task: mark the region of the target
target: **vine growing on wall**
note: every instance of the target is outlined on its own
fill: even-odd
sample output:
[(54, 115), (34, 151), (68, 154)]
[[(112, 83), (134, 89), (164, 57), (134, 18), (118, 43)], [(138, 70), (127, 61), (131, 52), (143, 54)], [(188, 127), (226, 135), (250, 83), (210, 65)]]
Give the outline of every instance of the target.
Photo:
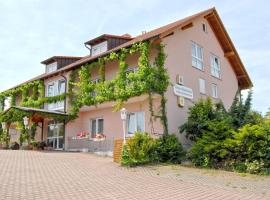
[[(18, 88), (1, 93), (0, 94), (0, 107), (4, 107), (4, 102), (7, 97), (11, 97), (12, 101), (12, 105), (16, 105), (16, 100), (20, 94), (22, 99), (20, 106), (42, 108), (45, 103), (53, 103), (64, 100), (68, 95), (69, 104), (71, 109), (69, 113), (70, 119), (75, 119), (79, 111), (82, 106), (94, 106), (109, 101), (116, 101), (115, 110), (119, 110), (124, 102), (130, 98), (144, 94), (149, 94), (149, 110), (151, 114), (151, 120), (152, 122), (158, 118), (161, 120), (164, 128), (164, 133), (168, 133), (168, 125), (166, 113), (166, 102), (165, 93), (169, 84), (169, 78), (166, 70), (164, 64), (166, 57), (164, 51), (164, 47), (161, 45), (151, 45), (150, 42), (135, 43), (129, 48), (122, 48), (117, 53), (113, 52), (106, 56), (100, 58), (96, 61), (85, 65), (78, 69), (71, 71), (69, 77), (67, 94), (63, 94), (53, 97), (45, 97), (44, 81), (36, 81), (28, 83)], [(119, 65), (119, 70), (115, 78), (111, 80), (106, 80), (105, 73), (105, 63), (118, 59)], [(127, 56), (139, 52), (140, 54), (138, 61), (138, 72), (134, 73), (127, 73), (128, 64), (126, 62)], [(152, 94), (156, 94), (160, 95), (160, 110), (154, 112)], [(155, 47), (158, 51), (154, 64), (151, 65), (149, 56), (151, 47)], [(94, 82), (91, 80), (92, 70), (98, 67), (99, 74), (99, 82)], [(25, 113), (20, 113), (16, 119), (6, 119), (9, 121), (16, 120), (20, 121)], [(0, 118), (0, 122), (4, 120), (3, 118)]]

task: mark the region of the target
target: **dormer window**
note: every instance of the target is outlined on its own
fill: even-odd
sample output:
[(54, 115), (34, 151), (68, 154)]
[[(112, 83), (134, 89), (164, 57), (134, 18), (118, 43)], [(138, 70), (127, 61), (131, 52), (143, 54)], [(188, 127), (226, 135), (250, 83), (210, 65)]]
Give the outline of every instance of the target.
[(57, 62), (53, 62), (53, 63), (46, 65), (46, 73), (50, 73), (56, 71), (57, 69)]
[(107, 46), (108, 42), (107, 41), (103, 41), (105, 42), (102, 42), (98, 44), (93, 46), (92, 49), (92, 56), (95, 56), (102, 53), (107, 51), (108, 47), (107, 49), (108, 45)]

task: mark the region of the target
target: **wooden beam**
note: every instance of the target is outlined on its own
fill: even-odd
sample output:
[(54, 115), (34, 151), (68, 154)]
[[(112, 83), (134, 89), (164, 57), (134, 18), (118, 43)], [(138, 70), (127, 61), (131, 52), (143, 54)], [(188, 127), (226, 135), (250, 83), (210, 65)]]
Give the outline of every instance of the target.
[(189, 23), (181, 27), (182, 30), (185, 30), (189, 28), (193, 27), (193, 23), (191, 23), (193, 22)]
[(233, 56), (235, 56), (235, 52), (233, 51), (228, 51), (230, 52), (225, 52), (224, 55), (226, 58)]

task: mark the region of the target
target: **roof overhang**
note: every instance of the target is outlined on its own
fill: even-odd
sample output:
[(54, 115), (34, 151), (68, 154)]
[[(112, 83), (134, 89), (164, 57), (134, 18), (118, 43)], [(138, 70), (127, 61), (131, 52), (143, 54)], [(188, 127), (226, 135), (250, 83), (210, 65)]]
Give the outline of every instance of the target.
[[(26, 83), (37, 80), (43, 80), (50, 77), (59, 75), (90, 62), (94, 61), (101, 57), (105, 56), (113, 52), (117, 52), (122, 48), (129, 48), (132, 44), (149, 40), (157, 40), (161, 43), (162, 38), (169, 35), (179, 28), (183, 29), (187, 26), (191, 26), (194, 20), (199, 17), (204, 17), (208, 21), (218, 40), (224, 52), (224, 55), (229, 61), (232, 66), (237, 78), (239, 87), (241, 89), (247, 89), (252, 87), (252, 82), (230, 38), (217, 12), (215, 8), (212, 8), (196, 14), (175, 22), (159, 28), (138, 36), (127, 42), (115, 48), (100, 54), (96, 56), (86, 56), (54, 72), (50, 73), (46, 73), (36, 77), (14, 87), (10, 88), (11, 89), (15, 88)], [(99, 37), (103, 37), (103, 35)]]
[[(69, 115), (66, 113), (61, 112), (57, 111), (51, 111), (43, 109), (32, 108), (16, 106), (13, 106), (1, 113), (0, 118), (1, 121), (4, 122), (8, 122), (13, 123), (11, 122), (16, 122), (18, 118), (24, 119), (22, 118), (25, 116), (26, 116), (30, 118), (32, 122), (42, 122), (45, 118), (52, 119), (56, 119), (67, 120), (69, 119)], [(22, 112), (17, 112), (20, 111)], [(20, 116), (17, 115), (19, 114)], [(18, 116), (13, 116), (16, 115)]]

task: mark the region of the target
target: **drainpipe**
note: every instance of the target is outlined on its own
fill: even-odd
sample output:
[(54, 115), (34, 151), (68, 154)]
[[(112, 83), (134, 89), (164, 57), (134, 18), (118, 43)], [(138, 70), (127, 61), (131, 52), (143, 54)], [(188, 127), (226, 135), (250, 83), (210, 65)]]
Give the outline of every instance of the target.
[(90, 53), (91, 56), (91, 46), (89, 46), (86, 44), (84, 44), (87, 49), (89, 49)]
[[(65, 82), (65, 94), (66, 94), (67, 94), (67, 78), (63, 75), (59, 75), (64, 78)], [(67, 100), (66, 95), (65, 96), (64, 103), (64, 113), (68, 112), (66, 110), (66, 98)]]
[[(65, 144), (66, 136), (65, 138), (66, 132), (65, 134), (66, 128), (66, 120), (64, 120), (63, 123), (64, 123), (63, 128), (64, 128), (63, 143), (63, 148), (65, 151), (66, 146), (65, 148)], [(65, 81), (65, 93), (66, 95), (67, 93), (67, 78), (63, 75), (60, 76), (63, 77)], [(65, 94), (64, 104), (64, 113), (68, 112), (66, 110), (66, 101), (67, 99)]]

